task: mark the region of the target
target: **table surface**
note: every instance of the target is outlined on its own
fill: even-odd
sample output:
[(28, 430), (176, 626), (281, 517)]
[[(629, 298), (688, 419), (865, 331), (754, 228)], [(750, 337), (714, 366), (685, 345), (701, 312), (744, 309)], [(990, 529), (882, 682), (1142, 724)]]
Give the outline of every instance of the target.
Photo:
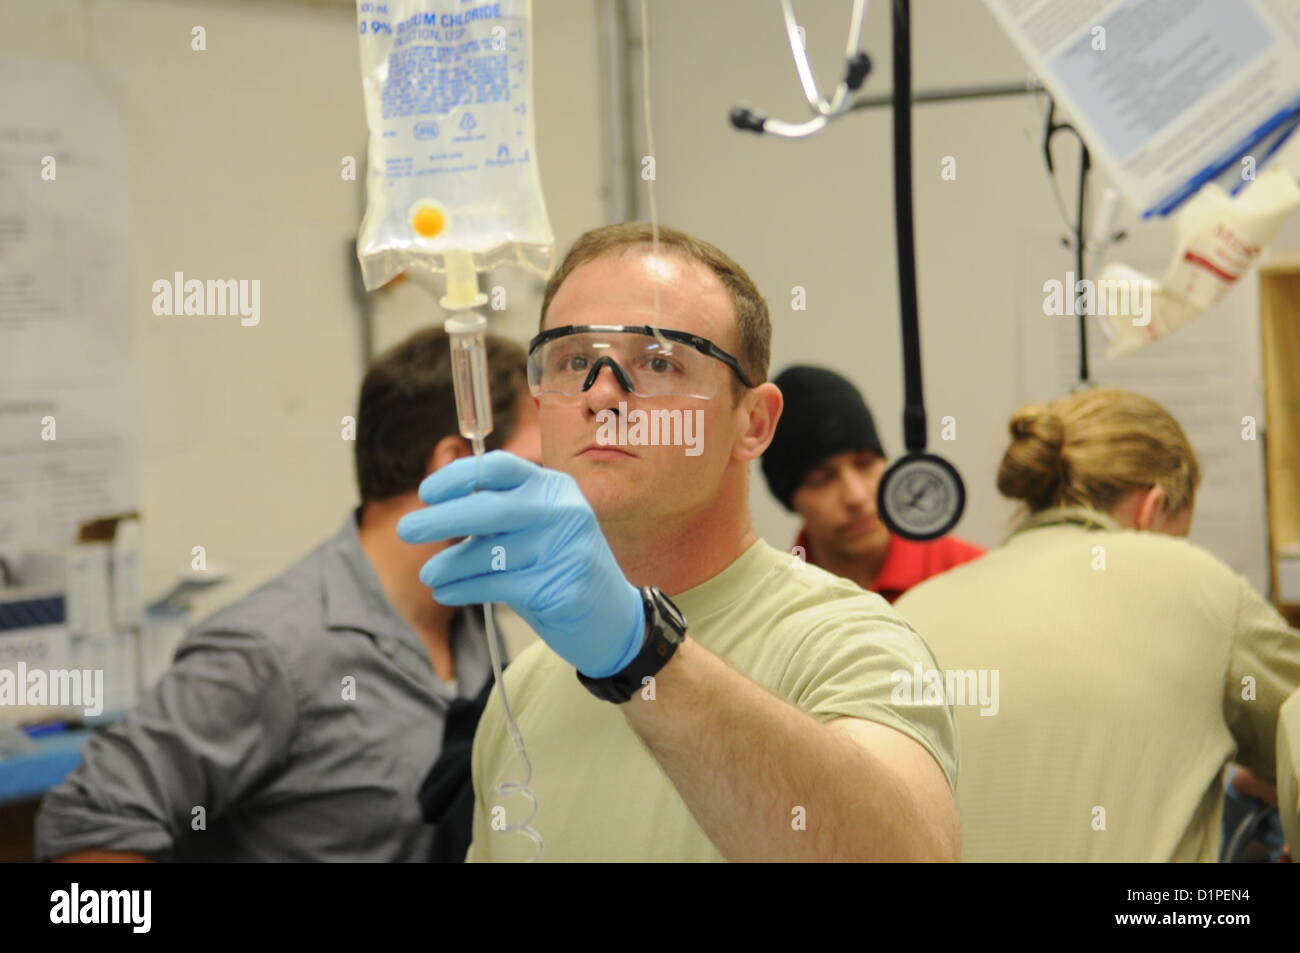
[(93, 727), (57, 732), (32, 739), (33, 750), (0, 758), (0, 806), (37, 799), (47, 790), (64, 780), (81, 762), (81, 748), (94, 732)]

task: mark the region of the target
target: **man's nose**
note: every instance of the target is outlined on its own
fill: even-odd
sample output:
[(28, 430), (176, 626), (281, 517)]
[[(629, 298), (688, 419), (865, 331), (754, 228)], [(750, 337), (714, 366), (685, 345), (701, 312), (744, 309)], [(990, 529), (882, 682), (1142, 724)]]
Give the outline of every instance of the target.
[(584, 392), (584, 400), (589, 411), (594, 414), (606, 409), (617, 409), (620, 402), (627, 400), (628, 394), (619, 380), (612, 363), (606, 361), (596, 372), (595, 378), (588, 389)]
[(875, 504), (875, 499), (868, 482), (862, 476), (851, 469), (847, 469), (844, 473), (842, 478), (845, 501), (849, 504), (866, 508), (869, 513), (874, 512)]

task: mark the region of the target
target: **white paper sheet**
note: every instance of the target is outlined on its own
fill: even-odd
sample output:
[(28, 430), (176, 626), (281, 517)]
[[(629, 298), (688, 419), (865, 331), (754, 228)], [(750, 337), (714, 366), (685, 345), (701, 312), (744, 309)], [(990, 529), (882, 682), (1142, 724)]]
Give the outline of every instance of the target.
[[(128, 267), (128, 185), (126, 143), (110, 74), (71, 63), (2, 58), (0, 66), (0, 240), (0, 553), (12, 557), (24, 550), (57, 551), (72, 543), (77, 522), (136, 508), (138, 495), (138, 443), (130, 339)], [(54, 179), (42, 177), (49, 164), (52, 156)], [(43, 439), (51, 432), (45, 418), (53, 418), (53, 440)]]

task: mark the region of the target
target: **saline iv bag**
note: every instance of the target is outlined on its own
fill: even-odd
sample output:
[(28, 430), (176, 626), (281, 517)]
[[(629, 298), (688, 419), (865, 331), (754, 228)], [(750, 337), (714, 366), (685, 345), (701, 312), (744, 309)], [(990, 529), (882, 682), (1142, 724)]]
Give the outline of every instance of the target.
[(357, 0), (362, 76), (369, 136), (368, 202), (357, 245), (366, 290), (381, 287), (405, 271), (416, 277), (447, 272), (449, 252), (467, 252), (476, 272), (485, 272), (512, 261), (544, 277), (550, 272), (555, 248), (542, 193), (536, 153), (532, 95), (531, 0), (498, 0), (470, 5), (462, 0)]

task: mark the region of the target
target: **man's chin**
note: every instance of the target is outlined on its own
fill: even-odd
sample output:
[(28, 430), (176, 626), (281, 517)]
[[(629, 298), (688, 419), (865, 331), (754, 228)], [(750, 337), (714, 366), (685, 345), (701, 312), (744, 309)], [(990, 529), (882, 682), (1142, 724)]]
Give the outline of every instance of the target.
[(636, 500), (635, 488), (627, 478), (614, 467), (575, 458), (566, 466), (565, 471), (574, 478), (587, 501), (602, 521), (610, 515), (621, 512), (623, 508)]
[(878, 524), (870, 531), (848, 536), (842, 536), (837, 542), (837, 547), (844, 557), (852, 558), (865, 556), (877, 551), (888, 543), (889, 535), (887, 528), (882, 524)]

